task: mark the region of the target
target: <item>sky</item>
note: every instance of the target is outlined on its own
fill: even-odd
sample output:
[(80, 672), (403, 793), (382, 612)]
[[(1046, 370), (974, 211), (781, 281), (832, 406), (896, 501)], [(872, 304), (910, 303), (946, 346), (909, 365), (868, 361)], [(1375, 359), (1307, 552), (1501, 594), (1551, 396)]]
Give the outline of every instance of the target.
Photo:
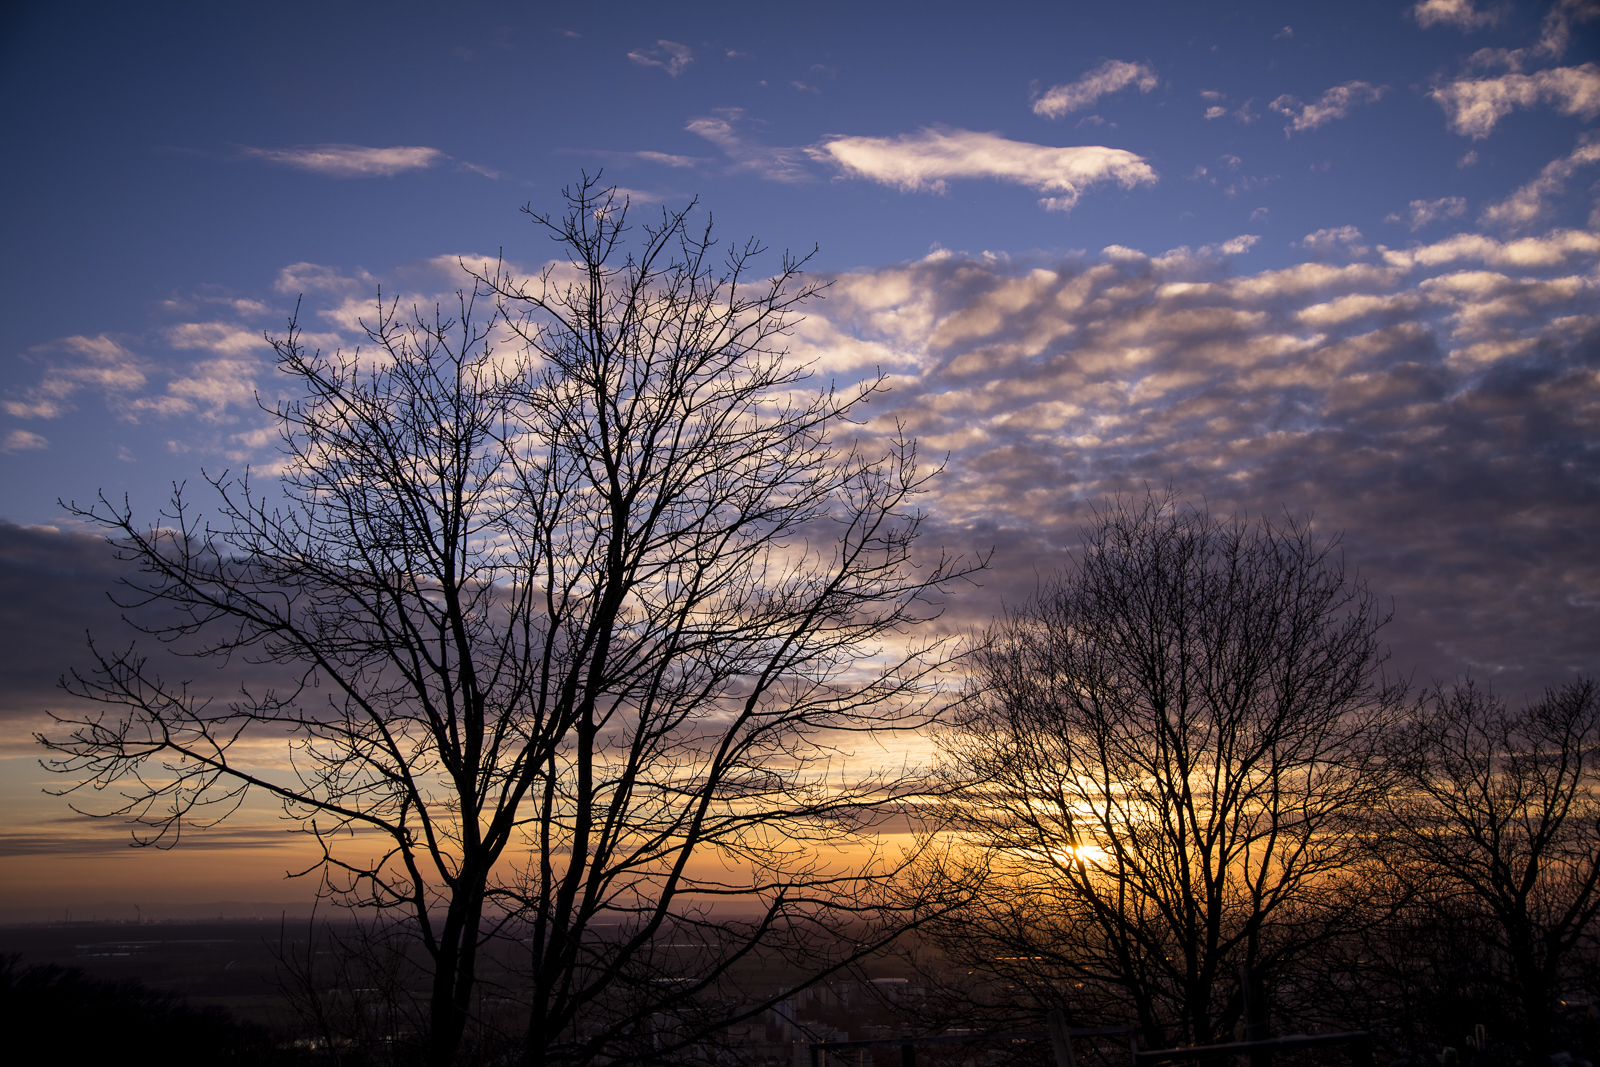
[(30, 738), (66, 700), (54, 682), (86, 659), (84, 635), (128, 641), (104, 593), (119, 573), (102, 540), (70, 511), (102, 494), (152, 518), (174, 484), (274, 462), (272, 422), (259, 406), (286, 396), (268, 345), (296, 312), (309, 340), (328, 349), (356, 344), (379, 291), (425, 307), (457, 290), (463, 265), (496, 256), (531, 274), (555, 253), (521, 211), (560, 212), (562, 188), (596, 172), (626, 192), (635, 218), (698, 200), (721, 237), (812, 255), (807, 270), (831, 284), (790, 338), (821, 384), (890, 374), (876, 429), (900, 421), (946, 469), (925, 501), (927, 544), (996, 554), (982, 585), (950, 598), (945, 625), (978, 626), (1070, 559), (1083, 525), (1110, 495), (1166, 488), (1221, 515), (1304, 519), (1341, 542), (1345, 564), (1392, 608), (1386, 670), (1424, 685), (1471, 676), (1518, 700), (1600, 668), (1600, 3), (1413, 3), (842, 4), (13, 4), (0, 13), (0, 109), (10, 150), (0, 181), (0, 295), (8, 328), (0, 349), (0, 811), (0, 918), (107, 901), (304, 900), (315, 886), (281, 879), (298, 855), (268, 811), (254, 811), (167, 854), (126, 848), (126, 829), (72, 815)]

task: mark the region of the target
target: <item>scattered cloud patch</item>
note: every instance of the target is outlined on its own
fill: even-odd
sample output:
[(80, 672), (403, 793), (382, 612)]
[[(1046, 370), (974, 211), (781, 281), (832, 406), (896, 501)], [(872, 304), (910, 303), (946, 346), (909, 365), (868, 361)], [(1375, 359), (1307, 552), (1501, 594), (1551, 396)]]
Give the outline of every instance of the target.
[(1355, 226), (1346, 225), (1335, 228), (1326, 228), (1307, 235), (1298, 243), (1299, 247), (1318, 254), (1342, 253), (1354, 256), (1363, 256), (1372, 250), (1368, 247), (1359, 243), (1362, 239), (1362, 234)]
[(666, 40), (657, 40), (655, 49), (636, 49), (628, 52), (628, 58), (638, 66), (661, 68), (674, 78), (692, 65), (694, 58), (692, 51), (688, 46)]
[(1385, 217), (1386, 222), (1408, 222), (1410, 229), (1414, 232), (1435, 221), (1447, 218), (1459, 218), (1465, 213), (1466, 201), (1461, 197), (1446, 197), (1431, 201), (1418, 199), (1411, 201), (1404, 216), (1399, 213), (1392, 213)]
[(1600, 66), (1592, 62), (1575, 67), (1554, 68), (1529, 75), (1513, 73), (1493, 78), (1457, 80), (1431, 90), (1429, 95), (1445, 111), (1448, 128), (1453, 132), (1476, 139), (1486, 139), (1500, 120), (1519, 107), (1529, 108), (1542, 104), (1552, 105), (1559, 113), (1592, 119), (1600, 114)]
[(111, 399), (139, 391), (147, 382), (147, 365), (119, 342), (101, 333), (94, 337), (74, 335), (35, 349), (30, 353), (44, 362), (45, 370), (38, 384), (17, 391), (14, 398), (0, 402), (0, 407), (13, 417), (48, 419), (58, 418), (74, 409), (73, 396), (85, 388), (99, 390)]
[(1600, 340), (1600, 236), (1569, 231), (1518, 241), (1424, 245), (1403, 263), (1309, 263), (1237, 275), (1206, 249), (1147, 255), (1129, 248), (1027, 261), (946, 252), (898, 267), (841, 275), (796, 338), (796, 357), (890, 371), (895, 387), (866, 429), (892, 434), (897, 426), (949, 460), (926, 505), (941, 544), (999, 549), (985, 589), (952, 605), (952, 623), (982, 622), (1000, 602), (1024, 600), (1041, 574), (1068, 560), (1090, 508), (1111, 494), (1170, 484), (1218, 511), (1270, 516), (1314, 514), (1319, 529), (1344, 532), (1346, 554), (1372, 584), (1401, 608), (1386, 635), (1401, 668), (1448, 678), (1473, 660), (1512, 663), (1519, 686), (1600, 668), (1594, 643), (1600, 566), (1590, 544), (1597, 477), (1594, 347)]
[(1259, 235), (1240, 235), (1223, 242), (1217, 246), (1218, 250), (1225, 254), (1234, 255), (1246, 253), (1261, 239)]
[(1473, 0), (1423, 0), (1408, 10), (1408, 14), (1424, 29), (1436, 26), (1449, 26), (1465, 32), (1491, 27), (1498, 24), (1505, 12), (1499, 7), (1479, 11), (1475, 7)]
[(1014, 183), (1048, 195), (1039, 202), (1048, 210), (1070, 211), (1088, 187), (1111, 181), (1125, 188), (1157, 182), (1157, 174), (1140, 156), (1124, 150), (1096, 146), (1052, 147), (1005, 139), (998, 134), (945, 128), (926, 128), (916, 133), (892, 138), (837, 137), (809, 150), (813, 158), (832, 164), (845, 176), (867, 179), (906, 192), (946, 193), (950, 180), (986, 178)]
[(706, 161), (700, 158), (649, 151), (639, 151), (631, 154), (636, 158), (649, 162), (676, 168), (692, 168)]
[(1211, 120), (1223, 117), (1228, 114), (1228, 108), (1221, 106), (1213, 106), (1207, 108), (1204, 113), (1205, 120)]
[(1329, 122), (1346, 117), (1354, 107), (1372, 103), (1380, 99), (1388, 89), (1383, 86), (1375, 86), (1362, 81), (1353, 81), (1326, 90), (1315, 102), (1303, 103), (1297, 98), (1287, 94), (1279, 96), (1270, 103), (1269, 108), (1291, 120), (1285, 128), (1286, 134), (1313, 130)]
[(282, 149), (265, 149), (246, 146), (239, 151), (246, 157), (329, 177), (346, 178), (390, 177), (407, 171), (428, 169), (450, 158), (441, 151), (432, 147), (409, 146), (378, 148), (346, 144), (321, 144)]
[(740, 127), (744, 119), (744, 111), (738, 108), (725, 108), (717, 111), (712, 115), (691, 120), (685, 128), (715, 145), (732, 161), (728, 169), (730, 173), (752, 173), (769, 180), (784, 182), (801, 182), (813, 180), (813, 174), (804, 166), (807, 150), (790, 147), (770, 147), (752, 141), (741, 133)]
[(1102, 97), (1132, 86), (1146, 94), (1158, 86), (1159, 79), (1153, 68), (1146, 64), (1116, 60), (1108, 60), (1071, 83), (1052, 87), (1033, 102), (1032, 109), (1034, 114), (1049, 118), (1059, 118), (1071, 112), (1088, 108)]
[(1536, 178), (1518, 189), (1501, 202), (1488, 206), (1481, 215), (1480, 222), (1505, 229), (1526, 228), (1546, 218), (1551, 210), (1551, 201), (1565, 192), (1568, 182), (1581, 167), (1600, 163), (1600, 136), (1586, 135), (1572, 153), (1545, 166)]
[(10, 432), (0, 444), (0, 452), (11, 454), (27, 451), (44, 450), (49, 448), (49, 441), (41, 435), (25, 430), (18, 429)]

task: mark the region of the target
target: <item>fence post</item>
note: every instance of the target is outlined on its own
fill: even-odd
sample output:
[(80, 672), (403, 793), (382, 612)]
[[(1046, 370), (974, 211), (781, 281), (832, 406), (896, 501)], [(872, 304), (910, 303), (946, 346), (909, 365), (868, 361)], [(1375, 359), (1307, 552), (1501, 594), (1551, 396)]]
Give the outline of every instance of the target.
[(1350, 1042), (1350, 1057), (1352, 1067), (1373, 1067), (1373, 1040), (1371, 1034), (1367, 1033), (1358, 1038), (1354, 1039)]
[(1057, 1067), (1076, 1067), (1069, 1034), (1061, 1010), (1051, 1010), (1047, 1015), (1047, 1025), (1053, 1045)]
[(916, 1054), (914, 1045), (910, 1043), (905, 1043), (900, 1046), (901, 1060), (901, 1067), (915, 1067), (916, 1061)]

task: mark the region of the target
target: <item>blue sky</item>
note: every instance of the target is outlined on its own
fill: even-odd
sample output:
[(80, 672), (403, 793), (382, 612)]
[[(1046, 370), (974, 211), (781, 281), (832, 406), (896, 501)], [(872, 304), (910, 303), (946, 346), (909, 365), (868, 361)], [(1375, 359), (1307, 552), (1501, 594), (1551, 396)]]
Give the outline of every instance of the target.
[(426, 305), (459, 284), (458, 258), (499, 255), (531, 272), (552, 254), (518, 210), (560, 211), (560, 187), (601, 168), (645, 212), (700, 197), (724, 239), (757, 235), (776, 249), (818, 250), (809, 267), (835, 283), (794, 336), (794, 353), (839, 382), (881, 367), (895, 376), (888, 409), (951, 465), (929, 503), (931, 535), (960, 549), (998, 547), (992, 580), (950, 611), (953, 624), (977, 623), (1068, 555), (1090, 506), (1109, 493), (1167, 485), (1224, 513), (1313, 515), (1320, 530), (1343, 531), (1347, 560), (1395, 605), (1392, 667), (1423, 682), (1472, 672), (1518, 694), (1600, 668), (1600, 453), (1600, 5), (1425, 0), (1422, 4), (701, 4), (8, 5), (0, 29), (0, 92), (7, 138), (0, 364), (0, 573), (7, 586), (1, 787), (44, 825), (61, 813), (37, 799), (26, 739), (88, 627), (114, 627), (98, 596), (110, 573), (102, 549), (57, 503), (106, 493), (152, 515), (172, 482), (273, 460), (269, 421), (255, 404), (281, 395), (262, 333), (281, 333), (292, 308), (322, 345), (352, 344), (377, 288)]

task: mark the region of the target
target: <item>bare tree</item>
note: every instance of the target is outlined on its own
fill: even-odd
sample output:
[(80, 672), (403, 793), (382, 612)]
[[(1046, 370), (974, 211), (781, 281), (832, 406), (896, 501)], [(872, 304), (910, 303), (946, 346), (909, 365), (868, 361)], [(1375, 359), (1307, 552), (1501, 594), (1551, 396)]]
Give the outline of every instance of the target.
[(1471, 939), (1484, 962), (1477, 979), (1495, 981), (1499, 1000), (1519, 1008), (1521, 1034), (1496, 1034), (1497, 1040), (1524, 1041), (1529, 1063), (1544, 1063), (1558, 1038), (1557, 1003), (1563, 984), (1578, 977), (1577, 949), (1592, 935), (1600, 907), (1600, 693), (1591, 679), (1547, 691), (1543, 698), (1515, 711), (1492, 693), (1469, 682), (1433, 692), (1395, 736), (1391, 760), (1404, 769), (1404, 786), (1385, 795), (1388, 836), (1395, 846), (1383, 852), (1394, 870), (1414, 886), (1422, 909), (1461, 939)]
[[(826, 864), (812, 845), (862, 839), (874, 806), (922, 787), (910, 773), (855, 769), (848, 738), (927, 722), (948, 648), (911, 633), (936, 613), (935, 595), (974, 566), (948, 557), (910, 563), (920, 521), (912, 506), (932, 472), (904, 439), (873, 453), (834, 437), (883, 380), (841, 393), (811, 390), (779, 346), (798, 306), (818, 292), (788, 256), (774, 276), (755, 277), (756, 243), (733, 248), (719, 267), (709, 229), (690, 231), (689, 210), (668, 212), (629, 249), (626, 203), (586, 178), (562, 218), (532, 215), (568, 258), (527, 284), (498, 269), (478, 276), (453, 317), (379, 304), (367, 352), (308, 352), (294, 323), (274, 348), (303, 397), (276, 408), (286, 461), (278, 507), (245, 479), (213, 478), (220, 520), (203, 523), (179, 493), (154, 527), (103, 501), (84, 511), (142, 571), (124, 601), (177, 610), (177, 620), (148, 630), (206, 659), (240, 657), (286, 668), (294, 684), (212, 705), (154, 675), (139, 654), (100, 655), (97, 670), (68, 680), (68, 691), (120, 709), (113, 716), (57, 716), (70, 732), (40, 739), (60, 755), (53, 766), (124, 798), (105, 810), (148, 828), (140, 843), (170, 844), (184, 824), (224, 816), (253, 791), (273, 797), (322, 847), (321, 870), (347, 903), (409, 912), (430, 957), (429, 1062), (448, 1064), (464, 1038), (483, 945), (504, 928), (529, 946), (528, 1062), (652, 1059), (689, 1050), (722, 1016), (710, 1011), (734, 961), (829, 922), (851, 898), (872, 919), (872, 888), (893, 866)], [(263, 771), (243, 755), (247, 740), (286, 748), (293, 773)], [(728, 897), (758, 903), (758, 916), (741, 927), (706, 909)], [(861, 930), (850, 951), (866, 951), (893, 933), (893, 921)], [(659, 1020), (694, 1016), (701, 1026), (665, 1033)], [(699, 951), (670, 956), (662, 942), (696, 943)]]
[(1352, 921), (1358, 903), (1348, 887), (1364, 814), (1384, 787), (1377, 736), (1397, 708), (1400, 692), (1380, 682), (1377, 630), (1386, 621), (1365, 585), (1348, 577), (1333, 541), (1318, 539), (1304, 523), (1220, 521), (1169, 496), (1113, 502), (1087, 531), (1077, 566), (1045, 583), (1035, 600), (1003, 617), (974, 656), (971, 706), (944, 742), (950, 778), (967, 786), (949, 814), (977, 851), (972, 866), (984, 883), (980, 902), (946, 940), (1048, 1001), (1066, 997), (1068, 1011), (1137, 1024), (1149, 1044), (1206, 1043), (1228, 1037), (1242, 1015), (1241, 966), (1269, 984), (1295, 954)]

